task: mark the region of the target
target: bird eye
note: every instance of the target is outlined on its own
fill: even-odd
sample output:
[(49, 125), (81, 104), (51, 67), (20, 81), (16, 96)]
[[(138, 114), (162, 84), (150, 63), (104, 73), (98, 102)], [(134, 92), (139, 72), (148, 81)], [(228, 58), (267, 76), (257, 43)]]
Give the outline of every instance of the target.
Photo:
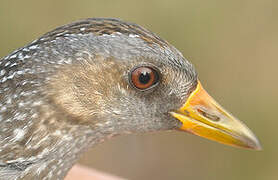
[(140, 66), (142, 67), (138, 67), (132, 70), (130, 79), (133, 86), (141, 90), (144, 90), (152, 87), (158, 84), (159, 77), (158, 72), (154, 69), (150, 67), (144, 66)]

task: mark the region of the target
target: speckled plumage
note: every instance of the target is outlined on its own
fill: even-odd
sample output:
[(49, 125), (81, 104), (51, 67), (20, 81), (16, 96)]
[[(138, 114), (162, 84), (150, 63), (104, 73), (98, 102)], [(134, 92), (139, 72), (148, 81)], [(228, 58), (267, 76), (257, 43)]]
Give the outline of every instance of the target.
[[(168, 130), (177, 128), (181, 125), (179, 121), (169, 116), (168, 111), (180, 106), (185, 102), (188, 95), (195, 87), (197, 80), (197, 75), (192, 65), (182, 56), (180, 52), (168, 43), (149, 31), (137, 25), (114, 19), (107, 19), (98, 18), (79, 21), (56, 29), (44, 35), (30, 44), (14, 52), (0, 60), (0, 179), (10, 180), (15, 179), (62, 179), (78, 158), (86, 149), (112, 136), (127, 133), (136, 133), (160, 130)], [(140, 92), (131, 87), (128, 81), (128, 72), (134, 67), (143, 64), (154, 65), (161, 71), (162, 81), (156, 89), (145, 92)]]

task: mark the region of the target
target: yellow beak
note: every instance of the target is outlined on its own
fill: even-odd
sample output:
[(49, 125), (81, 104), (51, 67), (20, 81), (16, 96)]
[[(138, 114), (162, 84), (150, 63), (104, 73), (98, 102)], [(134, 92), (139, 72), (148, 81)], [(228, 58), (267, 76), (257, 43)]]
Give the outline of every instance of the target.
[(199, 136), (214, 140), (221, 143), (235, 146), (260, 150), (261, 146), (255, 135), (240, 121), (224, 110), (203, 88), (199, 81), (196, 90), (192, 92), (187, 101), (181, 108), (176, 111), (171, 112), (172, 117), (173, 116), (182, 122), (182, 127), (180, 128), (182, 131), (186, 131)]

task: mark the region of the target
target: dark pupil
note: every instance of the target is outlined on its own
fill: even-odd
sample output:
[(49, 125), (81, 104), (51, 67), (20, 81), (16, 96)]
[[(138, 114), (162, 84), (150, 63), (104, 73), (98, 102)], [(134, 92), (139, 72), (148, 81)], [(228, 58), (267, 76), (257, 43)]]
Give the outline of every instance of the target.
[(149, 73), (147, 72), (142, 72), (139, 77), (139, 82), (143, 84), (147, 84), (150, 80), (151, 78)]

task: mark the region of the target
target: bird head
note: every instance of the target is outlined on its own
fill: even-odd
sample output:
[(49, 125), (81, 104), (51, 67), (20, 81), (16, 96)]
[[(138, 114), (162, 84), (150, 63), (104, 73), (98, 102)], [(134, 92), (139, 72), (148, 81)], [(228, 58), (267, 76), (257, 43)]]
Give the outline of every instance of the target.
[[(221, 107), (203, 88), (191, 63), (184, 58), (180, 52), (168, 43), (149, 31), (137, 25), (113, 19), (88, 19), (88, 20), (65, 26), (57, 29), (41, 38), (41, 42), (51, 35), (55, 40), (50, 46), (63, 54), (62, 63), (51, 76), (45, 86), (48, 96), (55, 105), (72, 117), (76, 123), (90, 127), (106, 134), (115, 135), (127, 133), (134, 133), (149, 132), (161, 130), (178, 130), (187, 132), (225, 144), (254, 149), (260, 149), (259, 142), (251, 131), (241, 122)], [(79, 35), (75, 34), (78, 29)], [(59, 61), (57, 56), (55, 62)]]

